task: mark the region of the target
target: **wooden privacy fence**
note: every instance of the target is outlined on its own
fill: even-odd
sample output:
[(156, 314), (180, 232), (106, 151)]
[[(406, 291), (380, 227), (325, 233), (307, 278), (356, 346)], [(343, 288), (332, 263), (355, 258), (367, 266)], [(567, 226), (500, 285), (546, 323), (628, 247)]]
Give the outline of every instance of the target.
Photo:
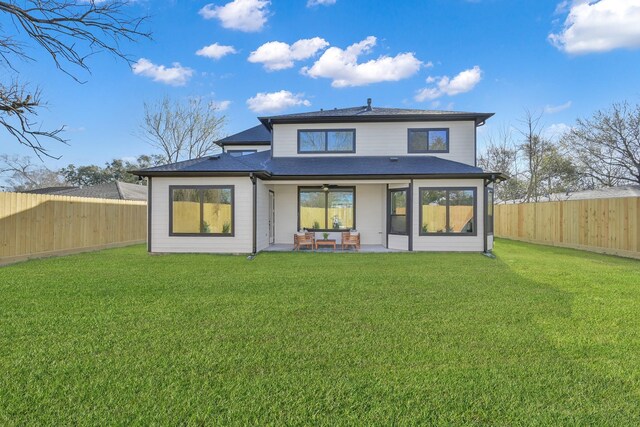
[(143, 242), (146, 238), (146, 202), (49, 195), (0, 192), (0, 263), (8, 263), (28, 258), (84, 251)]
[(640, 258), (640, 197), (618, 198), (562, 201), (515, 204), (503, 204), (495, 206), (495, 236), (537, 243), (581, 249), (635, 258)]

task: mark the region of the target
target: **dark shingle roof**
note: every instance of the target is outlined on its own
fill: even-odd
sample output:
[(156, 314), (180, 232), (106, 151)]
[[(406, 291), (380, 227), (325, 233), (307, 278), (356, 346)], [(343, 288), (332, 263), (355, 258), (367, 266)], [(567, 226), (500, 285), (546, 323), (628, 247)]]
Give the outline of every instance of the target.
[(271, 132), (262, 124), (256, 126), (238, 133), (229, 136), (216, 142), (222, 146), (227, 145), (271, 145)]
[(38, 194), (56, 194), (60, 192), (61, 191), (69, 190), (78, 188), (80, 187), (70, 186), (54, 186), (52, 187), (46, 187), (28, 190), (23, 191), (23, 193)]
[(58, 195), (81, 197), (98, 198), (128, 200), (147, 200), (147, 187), (140, 185), (122, 182), (112, 182), (108, 183), (82, 187), (52, 187), (28, 191), (32, 193)]
[(484, 174), (481, 168), (432, 156), (400, 156), (394, 157), (384, 156), (332, 157), (282, 157), (272, 158), (269, 150), (235, 158), (227, 154), (177, 163), (142, 170), (134, 173), (142, 176), (167, 175), (215, 175), (235, 172), (245, 174), (252, 172), (269, 178), (288, 177), (314, 177), (403, 176), (450, 175), (454, 176)]
[(483, 122), (492, 116), (493, 113), (466, 112), (433, 110), (409, 109), (361, 106), (347, 108), (322, 110), (310, 112), (260, 117), (259, 119), (266, 127), (272, 123), (328, 122), (363, 121), (399, 121), (422, 120), (473, 120), (478, 124)]

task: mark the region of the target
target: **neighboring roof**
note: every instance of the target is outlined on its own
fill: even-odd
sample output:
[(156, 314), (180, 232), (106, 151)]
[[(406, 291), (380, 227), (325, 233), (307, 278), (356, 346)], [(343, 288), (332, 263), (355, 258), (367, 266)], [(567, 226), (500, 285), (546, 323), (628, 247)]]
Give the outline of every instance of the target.
[(261, 124), (238, 133), (229, 136), (216, 142), (221, 146), (230, 145), (271, 145), (271, 133), (265, 125)]
[(74, 189), (80, 187), (68, 186), (55, 186), (51, 187), (46, 187), (29, 190), (22, 191), (23, 193), (40, 194), (54, 194), (61, 191), (69, 190)]
[(325, 122), (352, 122), (375, 121), (423, 121), (466, 120), (474, 120), (477, 125), (481, 125), (495, 113), (486, 113), (430, 110), (375, 107), (369, 105), (337, 109), (322, 110), (310, 112), (262, 117), (258, 119), (266, 126), (271, 127), (271, 124), (284, 123)]
[[(548, 196), (541, 197), (535, 200), (539, 202), (552, 201), (579, 200), (613, 198), (640, 197), (640, 185), (629, 185), (627, 186), (610, 187), (591, 190), (587, 190), (565, 193), (555, 193)], [(523, 199), (518, 200), (511, 200), (498, 202), (504, 204), (524, 203)]]
[[(215, 156), (185, 161), (164, 166), (155, 167), (133, 172), (139, 176), (224, 175), (238, 174), (243, 175), (253, 173), (267, 179), (282, 179), (300, 177), (310, 178), (317, 177), (347, 177), (404, 176), (408, 177), (427, 176), (491, 176), (480, 168), (432, 156), (379, 156), (333, 157), (320, 156), (314, 157), (280, 157), (272, 158), (269, 150), (239, 157), (234, 157), (225, 153)], [(501, 174), (493, 174), (499, 179)]]
[(148, 188), (144, 185), (135, 184), (123, 182), (116, 182), (122, 199), (127, 200), (137, 200), (146, 201), (148, 193)]
[(112, 182), (93, 186), (79, 187), (51, 187), (27, 191), (30, 193), (60, 195), (79, 197), (102, 198), (110, 199), (131, 200), (138, 200), (147, 201), (147, 187), (140, 185), (122, 182)]

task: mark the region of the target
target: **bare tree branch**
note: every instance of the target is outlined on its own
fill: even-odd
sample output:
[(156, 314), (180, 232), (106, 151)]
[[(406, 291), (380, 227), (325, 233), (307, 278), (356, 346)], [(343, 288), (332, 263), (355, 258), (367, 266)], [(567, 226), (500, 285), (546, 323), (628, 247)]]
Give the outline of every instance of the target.
[(226, 122), (226, 117), (217, 115), (217, 110), (211, 103), (206, 103), (200, 98), (190, 99), (184, 102), (172, 101), (166, 97), (154, 105), (144, 104), (144, 120), (140, 128), (140, 137), (152, 146), (161, 151), (167, 163), (202, 157), (220, 150), (216, 142), (222, 135), (222, 130)]
[[(5, 25), (0, 27), (0, 62), (16, 73), (16, 60), (32, 60), (26, 49), (32, 44), (42, 49), (53, 59), (55, 66), (75, 80), (80, 81), (72, 68), (77, 68), (90, 72), (90, 68), (86, 61), (88, 57), (99, 52), (107, 52), (130, 63), (131, 59), (121, 50), (121, 43), (151, 36), (140, 27), (148, 17), (132, 17), (126, 13), (129, 1), (123, 0), (12, 0), (0, 2), (0, 14), (4, 14), (13, 25), (14, 32)], [(38, 156), (50, 156), (43, 142), (47, 140), (66, 142), (60, 135), (63, 129), (43, 130), (38, 127), (34, 119), (38, 108), (43, 106), (39, 89), (29, 91), (27, 83), (20, 83), (14, 78), (12, 82), (0, 83), (0, 125), (20, 143), (33, 149)]]
[(640, 105), (631, 106), (628, 102), (613, 103), (608, 110), (598, 111), (589, 119), (578, 119), (575, 127), (562, 137), (562, 143), (572, 155), (582, 170), (584, 174), (603, 186), (615, 186), (624, 183), (640, 184)]

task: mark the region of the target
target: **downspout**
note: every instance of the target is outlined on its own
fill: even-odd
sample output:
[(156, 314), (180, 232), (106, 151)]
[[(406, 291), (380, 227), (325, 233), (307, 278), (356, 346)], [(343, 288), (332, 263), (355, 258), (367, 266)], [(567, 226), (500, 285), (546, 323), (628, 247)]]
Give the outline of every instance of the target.
[(408, 199), (407, 204), (410, 208), (408, 218), (409, 223), (408, 224), (409, 233), (408, 240), (408, 250), (413, 252), (413, 213), (414, 209), (413, 204), (413, 194), (414, 182), (413, 177), (410, 182), (407, 198)]
[(147, 179), (148, 181), (147, 185), (148, 189), (147, 202), (147, 250), (150, 254), (152, 251), (152, 178), (150, 175)]
[(255, 256), (257, 252), (257, 179), (253, 173), (250, 173), (249, 176), (253, 186), (253, 227), (252, 254), (250, 255)]
[(483, 245), (484, 243), (483, 252), (484, 254), (488, 254), (488, 247), (487, 216), (487, 188), (489, 180), (483, 178), (483, 217), (484, 221), (483, 228)]

